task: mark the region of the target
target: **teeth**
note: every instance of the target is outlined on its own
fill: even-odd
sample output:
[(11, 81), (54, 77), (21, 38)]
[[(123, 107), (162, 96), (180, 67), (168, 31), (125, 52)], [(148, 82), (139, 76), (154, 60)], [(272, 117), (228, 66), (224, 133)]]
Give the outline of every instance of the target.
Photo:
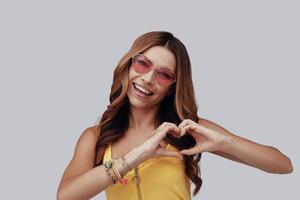
[(151, 92), (136, 84), (134, 84), (136, 88), (143, 92), (144, 93), (148, 95), (149, 95), (153, 92)]

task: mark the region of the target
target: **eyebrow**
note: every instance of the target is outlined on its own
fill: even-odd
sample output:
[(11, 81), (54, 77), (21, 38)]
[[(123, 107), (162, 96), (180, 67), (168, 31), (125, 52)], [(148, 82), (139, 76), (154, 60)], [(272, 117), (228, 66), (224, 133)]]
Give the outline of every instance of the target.
[[(152, 66), (153, 64), (153, 63), (148, 57), (143, 54), (138, 54), (141, 55), (150, 62), (151, 62)], [(169, 68), (165, 66), (158, 66), (161, 67), (166, 68), (168, 70), (174, 73), (176, 73), (174, 71)]]

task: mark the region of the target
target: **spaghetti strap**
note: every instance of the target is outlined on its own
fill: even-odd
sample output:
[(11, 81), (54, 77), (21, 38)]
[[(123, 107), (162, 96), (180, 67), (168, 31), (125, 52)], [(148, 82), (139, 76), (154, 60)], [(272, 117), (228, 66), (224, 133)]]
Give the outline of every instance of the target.
[(108, 154), (110, 159), (112, 159), (112, 144), (109, 144), (108, 149)]
[(105, 151), (103, 159), (104, 162), (110, 160), (111, 160), (112, 156), (111, 148), (111, 144), (109, 144)]

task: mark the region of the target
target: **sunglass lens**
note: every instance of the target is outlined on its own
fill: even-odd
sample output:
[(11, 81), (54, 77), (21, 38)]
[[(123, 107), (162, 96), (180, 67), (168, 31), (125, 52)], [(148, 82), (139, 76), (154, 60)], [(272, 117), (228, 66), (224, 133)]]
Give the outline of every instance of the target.
[(156, 73), (157, 73), (157, 80), (160, 84), (165, 85), (171, 84), (174, 80), (175, 78), (174, 74), (163, 68), (159, 68)]
[(151, 66), (149, 62), (144, 57), (140, 55), (136, 55), (133, 60), (133, 66), (136, 72), (139, 73), (143, 74), (149, 72), (151, 70)]

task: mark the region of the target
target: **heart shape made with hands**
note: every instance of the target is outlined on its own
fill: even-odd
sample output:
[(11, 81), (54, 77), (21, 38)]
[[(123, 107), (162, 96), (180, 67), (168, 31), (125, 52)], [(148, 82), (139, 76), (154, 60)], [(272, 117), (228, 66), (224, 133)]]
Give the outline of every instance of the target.
[[(177, 126), (176, 125), (176, 124), (171, 123), (171, 124), (176, 126), (176, 128), (173, 128), (167, 132), (175, 137), (180, 138), (184, 136), (187, 132), (189, 133), (196, 139), (194, 136), (197, 136), (194, 133), (197, 128), (198, 128), (199, 124), (191, 120), (188, 119), (184, 120)], [(200, 131), (199, 129), (198, 132)]]
[(179, 139), (188, 133), (189, 134), (195, 139), (196, 143), (194, 147), (188, 149), (184, 149), (180, 151), (181, 154), (188, 155), (192, 155), (198, 153), (206, 152), (210, 152), (218, 150), (221, 145), (224, 145), (225, 142), (227, 137), (223, 134), (210, 128), (204, 126), (196, 122), (189, 119), (184, 119), (177, 127), (176, 125), (177, 129), (175, 128), (167, 132), (176, 137)]

